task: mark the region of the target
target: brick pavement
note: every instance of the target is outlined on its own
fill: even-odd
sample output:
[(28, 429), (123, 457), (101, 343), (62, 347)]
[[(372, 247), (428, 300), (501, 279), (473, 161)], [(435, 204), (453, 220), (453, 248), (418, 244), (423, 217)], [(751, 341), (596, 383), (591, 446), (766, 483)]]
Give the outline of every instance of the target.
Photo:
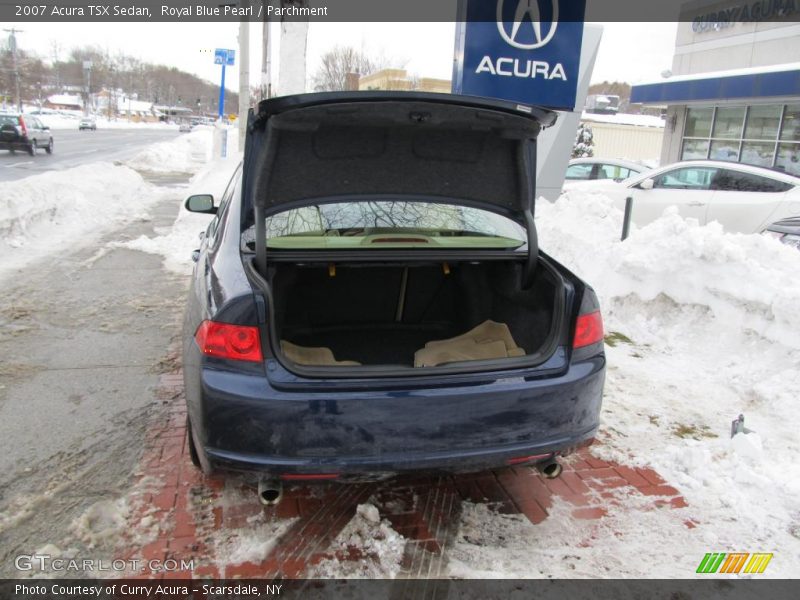
[[(652, 508), (687, 506), (684, 498), (655, 471), (607, 462), (593, 456), (588, 447), (562, 460), (563, 474), (557, 479), (544, 479), (534, 467), (516, 466), (475, 474), (452, 476), (404, 476), (380, 483), (287, 485), (283, 499), (277, 507), (261, 507), (254, 489), (232, 480), (206, 478), (191, 464), (186, 439), (186, 412), (180, 371), (163, 375), (158, 393), (168, 415), (150, 428), (136, 487), (138, 500), (131, 522), (132, 531), (150, 525), (148, 543), (128, 551), (128, 557), (148, 560), (195, 559), (193, 572), (139, 573), (141, 577), (252, 578), (304, 577), (311, 567), (324, 560), (353, 561), (374, 560), (357, 547), (332, 548), (332, 542), (354, 516), (358, 505), (371, 500), (398, 533), (406, 539), (399, 577), (432, 578), (446, 573), (447, 550), (457, 532), (462, 502), (487, 503), (500, 513), (522, 514), (535, 525), (545, 520), (555, 500), (567, 502), (575, 519), (603, 519), (610, 506), (630, 495), (653, 497)], [(255, 561), (230, 564), (226, 539), (251, 536), (265, 526), (267, 531), (285, 531), (269, 550)]]

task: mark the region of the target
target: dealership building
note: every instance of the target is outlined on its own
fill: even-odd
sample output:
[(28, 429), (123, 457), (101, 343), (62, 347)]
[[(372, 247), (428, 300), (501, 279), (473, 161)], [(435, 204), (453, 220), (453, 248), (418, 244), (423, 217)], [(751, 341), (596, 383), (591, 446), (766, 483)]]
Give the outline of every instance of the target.
[(655, 81), (633, 86), (630, 102), (666, 107), (665, 126), (660, 160), (661, 164), (690, 159), (710, 159), (732, 161), (777, 168), (800, 176), (800, 2), (793, 0), (729, 0), (725, 2), (696, 1), (684, 5), (677, 33), (672, 69)]

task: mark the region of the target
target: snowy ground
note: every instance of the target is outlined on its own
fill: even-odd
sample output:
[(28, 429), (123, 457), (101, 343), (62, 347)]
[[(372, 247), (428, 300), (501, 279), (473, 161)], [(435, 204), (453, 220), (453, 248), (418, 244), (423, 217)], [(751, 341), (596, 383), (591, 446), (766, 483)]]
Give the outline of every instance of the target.
[(164, 188), (151, 184), (147, 179), (195, 173), (207, 163), (211, 147), (211, 129), (205, 128), (172, 140), (148, 147), (127, 163), (95, 162), (75, 168), (49, 172), (4, 184), (0, 207), (0, 251), (3, 255), (0, 279), (42, 257), (55, 256), (64, 248), (87, 246), (113, 225), (147, 218), (147, 210), (164, 196)]
[[(98, 129), (143, 129), (178, 130), (178, 125), (161, 122), (154, 123), (129, 121), (123, 118), (110, 119), (101, 115), (95, 117), (96, 123)], [(78, 113), (72, 114), (46, 114), (37, 115), (41, 122), (54, 130), (68, 130), (77, 129), (82, 116)]]
[[(602, 444), (594, 451), (598, 456), (637, 466), (651, 465), (682, 493), (690, 506), (681, 509), (645, 510), (629, 497), (598, 521), (573, 521), (566, 507), (553, 506), (549, 518), (535, 527), (521, 516), (496, 514), (484, 505), (465, 504), (455, 545), (450, 550), (449, 574), (461, 577), (688, 577), (706, 552), (775, 552), (765, 577), (794, 577), (800, 554), (800, 446), (793, 421), (800, 383), (800, 253), (768, 237), (723, 233), (716, 224), (701, 227), (668, 210), (663, 217), (619, 242), (622, 215), (606, 197), (572, 191), (554, 204), (539, 202), (537, 218), (541, 248), (594, 285), (602, 304), (607, 336), (608, 374), (604, 404)], [(151, 148), (126, 165), (100, 164), (43, 175), (8, 184), (0, 201), (0, 249), (4, 256), (0, 276), (38, 256), (55, 255), (63, 244), (88, 243), (111, 224), (142, 217), (158, 189), (142, 176), (172, 172), (196, 173), (187, 193), (211, 192), (218, 199), (240, 157), (210, 160), (211, 130), (203, 130)], [(162, 255), (167, 269), (186, 274), (191, 268), (188, 257), (210, 217), (182, 212), (172, 227), (157, 231), (158, 235), (114, 244)], [(379, 556), (380, 571), (359, 574), (393, 576), (399, 560), (396, 535), (365, 504), (337, 540), (342, 546), (355, 544)], [(242, 533), (216, 541), (236, 553), (265, 552), (275, 531), (264, 525), (263, 540)], [(730, 422), (741, 413), (754, 433), (730, 437)], [(337, 569), (336, 559), (318, 566), (323, 576), (360, 575)], [(105, 523), (114, 511), (102, 506), (86, 520)]]

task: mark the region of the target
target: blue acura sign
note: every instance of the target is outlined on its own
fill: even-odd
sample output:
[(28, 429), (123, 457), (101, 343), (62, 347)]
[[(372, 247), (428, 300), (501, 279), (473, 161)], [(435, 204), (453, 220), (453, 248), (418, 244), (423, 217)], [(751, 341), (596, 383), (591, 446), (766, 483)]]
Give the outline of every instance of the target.
[(574, 110), (582, 44), (585, 0), (462, 0), (456, 42), (456, 63), (454, 73), (454, 92), (495, 98), (565, 110)]

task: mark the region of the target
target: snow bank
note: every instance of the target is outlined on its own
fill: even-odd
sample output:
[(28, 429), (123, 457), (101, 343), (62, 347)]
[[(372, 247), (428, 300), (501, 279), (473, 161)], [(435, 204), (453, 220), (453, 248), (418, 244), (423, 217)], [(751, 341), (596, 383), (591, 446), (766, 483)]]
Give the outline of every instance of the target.
[(619, 240), (622, 224), (622, 212), (614, 207), (611, 200), (603, 195), (572, 191), (555, 203), (540, 202), (537, 208), (537, 225), (542, 248), (586, 279), (610, 305), (605, 310), (617, 310), (617, 300), (633, 295), (648, 303), (664, 295), (681, 306), (705, 306), (720, 322), (720, 327), (754, 331), (769, 339), (800, 349), (800, 312), (797, 308), (800, 297), (800, 280), (793, 276), (800, 265), (800, 253), (767, 236), (724, 233), (717, 222), (701, 227), (695, 221), (682, 219), (675, 208), (668, 209), (660, 219), (638, 230), (634, 227), (630, 236), (623, 244)]
[[(191, 272), (193, 264), (189, 258), (193, 250), (199, 247), (198, 234), (206, 230), (212, 218), (210, 215), (197, 214), (181, 209), (175, 222), (171, 227), (156, 230), (157, 235), (153, 237), (142, 236), (129, 242), (113, 244), (117, 247), (125, 247), (163, 256), (165, 268), (180, 274), (187, 274)], [(218, 204), (242, 156), (239, 152), (230, 152), (227, 158), (215, 158), (204, 165), (192, 179), (184, 195), (180, 200), (182, 207), (185, 197), (193, 194), (208, 193), (212, 194)], [(193, 133), (189, 137), (197, 144), (201, 139), (210, 153), (211, 135), (201, 138)], [(238, 141), (236, 131), (232, 129), (229, 133), (228, 148), (236, 148)]]
[(94, 163), (71, 169), (50, 172), (16, 181), (5, 183), (0, 201), (0, 251), (4, 257), (0, 273), (1, 277), (37, 258), (88, 244), (110, 226), (131, 220), (147, 218), (147, 209), (161, 197), (156, 188), (144, 180), (140, 174), (129, 168), (108, 163)]
[[(651, 465), (686, 497), (687, 509), (653, 510), (647, 506), (653, 498), (626, 496), (619, 506), (608, 505), (610, 515), (598, 522), (575, 521), (557, 504), (545, 522), (532, 528), (479, 508), (467, 506), (451, 570), (454, 575), (536, 576), (691, 577), (705, 551), (777, 552), (764, 576), (779, 577), (796, 576), (796, 558), (800, 553), (800, 448), (794, 423), (800, 379), (800, 253), (766, 236), (724, 233), (716, 223), (701, 227), (668, 209), (662, 217), (619, 241), (623, 215), (606, 196), (572, 191), (555, 203), (540, 202), (536, 212), (541, 249), (588, 281), (598, 292), (606, 324), (608, 369), (602, 418), (602, 443), (592, 451), (603, 458), (637, 466)], [(741, 413), (754, 433), (729, 438), (731, 422)], [(644, 553), (662, 556), (657, 565), (639, 560)], [(506, 529), (513, 540), (501, 543), (491, 538)], [(531, 556), (534, 564), (511, 560), (514, 555)], [(693, 530), (684, 525), (688, 518), (698, 523)]]
[(192, 174), (198, 172), (210, 158), (212, 133), (214, 129), (207, 127), (202, 127), (186, 135), (180, 136), (172, 140), (151, 145), (146, 148), (125, 164), (138, 171), (148, 173), (188, 173)]

